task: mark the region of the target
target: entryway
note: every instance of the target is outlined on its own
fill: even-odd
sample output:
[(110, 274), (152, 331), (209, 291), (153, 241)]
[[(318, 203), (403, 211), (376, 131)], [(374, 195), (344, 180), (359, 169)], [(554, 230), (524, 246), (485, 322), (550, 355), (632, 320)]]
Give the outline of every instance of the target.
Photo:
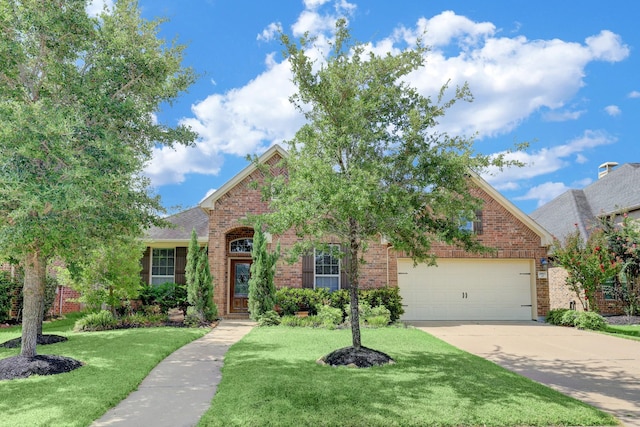
[(250, 271), (252, 260), (250, 259), (234, 259), (230, 260), (230, 294), (231, 298), (230, 311), (232, 313), (248, 313), (248, 298)]

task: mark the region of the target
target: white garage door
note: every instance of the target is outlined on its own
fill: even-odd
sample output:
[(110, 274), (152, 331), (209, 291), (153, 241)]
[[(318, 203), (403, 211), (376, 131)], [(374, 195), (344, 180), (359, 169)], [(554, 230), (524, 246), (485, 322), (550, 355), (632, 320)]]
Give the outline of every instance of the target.
[(437, 259), (438, 266), (428, 266), (422, 263), (414, 267), (411, 259), (398, 259), (398, 284), (405, 311), (402, 320), (533, 320), (532, 294), (533, 280), (530, 260), (444, 259)]

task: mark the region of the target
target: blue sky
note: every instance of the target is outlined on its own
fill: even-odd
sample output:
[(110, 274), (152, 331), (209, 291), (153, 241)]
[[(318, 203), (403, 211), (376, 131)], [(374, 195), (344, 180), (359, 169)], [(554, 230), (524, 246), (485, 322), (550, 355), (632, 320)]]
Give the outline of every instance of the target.
[(169, 211), (195, 206), (210, 190), (218, 188), (247, 165), (245, 155), (262, 152), (272, 144), (289, 140), (304, 121), (286, 100), (294, 89), (273, 28), (279, 27), (296, 37), (306, 31), (318, 36), (320, 46), (332, 37), (333, 22), (342, 15), (348, 19), (354, 37), (380, 53), (403, 48), (426, 30), (425, 42), (431, 46), (425, 67), (408, 78), (424, 95), (434, 95), (447, 79), (455, 85), (467, 81), (475, 98), (473, 103), (456, 105), (440, 124), (440, 130), (475, 137), (475, 150), (485, 154), (499, 153), (517, 142), (530, 141), (527, 151), (516, 155), (526, 166), (483, 177), (526, 213), (571, 188), (582, 188), (597, 178), (598, 166), (604, 162), (640, 162), (638, 139), (640, 132), (640, 31), (636, 30), (640, 9), (640, 2), (632, 0), (609, 2), (586, 0), (523, 1), (387, 0), (356, 1), (294, 0), (138, 0), (145, 18), (168, 17), (160, 36), (188, 44), (184, 64), (193, 67), (201, 76), (196, 84), (172, 106), (164, 106), (157, 119), (170, 125), (189, 124), (200, 136), (194, 148), (158, 149), (146, 172)]

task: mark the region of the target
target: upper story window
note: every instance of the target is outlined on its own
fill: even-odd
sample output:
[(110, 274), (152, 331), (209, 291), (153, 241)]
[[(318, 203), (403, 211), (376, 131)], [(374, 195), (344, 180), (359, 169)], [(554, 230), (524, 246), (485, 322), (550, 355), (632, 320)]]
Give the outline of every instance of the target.
[(340, 250), (340, 245), (331, 245), (325, 250), (315, 249), (315, 288), (325, 288), (332, 292), (340, 289), (340, 261), (338, 257), (334, 256), (335, 252)]
[(460, 229), (479, 235), (483, 234), (482, 213), (480, 209), (475, 212), (475, 219), (471, 221), (464, 222), (460, 225)]
[(231, 241), (229, 251), (233, 253), (251, 253), (253, 246), (253, 238), (243, 238)]
[(151, 280), (151, 285), (158, 285), (169, 282), (171, 283), (175, 281), (174, 277), (175, 269), (175, 248), (153, 248), (152, 253)]

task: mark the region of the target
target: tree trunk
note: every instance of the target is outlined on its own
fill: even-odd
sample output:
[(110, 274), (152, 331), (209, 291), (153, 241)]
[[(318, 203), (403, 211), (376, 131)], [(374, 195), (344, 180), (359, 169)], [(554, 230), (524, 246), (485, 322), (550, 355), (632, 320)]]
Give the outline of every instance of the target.
[(359, 283), (359, 260), (358, 256), (359, 248), (359, 241), (357, 237), (357, 226), (354, 220), (350, 220), (350, 255), (351, 259), (349, 271), (350, 293), (350, 301), (351, 309), (350, 309), (352, 337), (352, 346), (356, 349), (361, 349), (361, 337), (359, 321), (359, 297), (358, 293)]
[(35, 357), (38, 334), (41, 333), (46, 273), (46, 260), (37, 249), (27, 254), (24, 263), (23, 307), (22, 322), (21, 356), (28, 357)]

